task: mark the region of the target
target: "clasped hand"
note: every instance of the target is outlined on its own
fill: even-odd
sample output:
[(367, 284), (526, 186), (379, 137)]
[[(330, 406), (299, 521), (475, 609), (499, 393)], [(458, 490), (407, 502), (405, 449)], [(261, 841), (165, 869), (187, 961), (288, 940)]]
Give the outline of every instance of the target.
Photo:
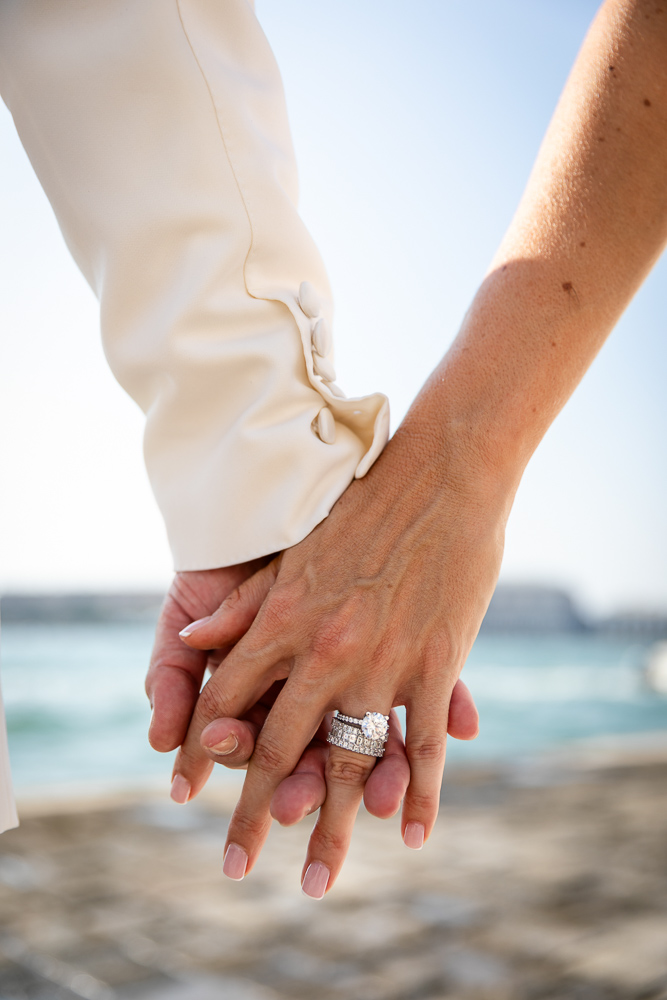
[[(146, 687), (154, 710), (149, 739), (158, 751), (180, 746), (174, 769), (173, 797), (183, 802), (200, 792), (215, 762), (248, 767), (242, 793), (229, 827), (223, 871), (233, 878), (241, 878), (254, 866), (273, 818), (291, 825), (319, 807), (319, 817), (311, 835), (303, 876), (303, 890), (319, 898), (333, 884), (347, 853), (354, 820), (363, 796), (368, 811), (383, 818), (394, 814), (403, 800), (402, 833), (407, 846), (420, 847), (431, 831), (437, 815), (447, 733), (465, 740), (477, 734), (477, 713), (468, 690), (458, 679), (495, 585), (501, 560), (504, 523), (479, 497), (427, 476), (413, 481), (394, 439), (369, 475), (351, 485), (328, 516), (305, 540), (272, 560), (221, 570), (178, 575), (163, 611)], [(380, 760), (326, 744), (327, 717), (335, 709), (359, 717), (369, 709), (391, 716), (386, 755)], [(393, 707), (405, 704), (407, 723), (405, 745)], [(214, 672), (199, 693), (207, 662)]]

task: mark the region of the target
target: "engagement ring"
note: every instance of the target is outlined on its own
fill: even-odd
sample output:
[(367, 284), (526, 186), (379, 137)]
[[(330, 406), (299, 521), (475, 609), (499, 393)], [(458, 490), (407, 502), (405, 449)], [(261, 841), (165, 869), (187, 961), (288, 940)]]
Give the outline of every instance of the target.
[(383, 756), (388, 733), (388, 725), (389, 717), (376, 712), (366, 712), (365, 716), (361, 719), (344, 715), (336, 710), (333, 720), (331, 730), (326, 739), (329, 743), (351, 751), (377, 757)]

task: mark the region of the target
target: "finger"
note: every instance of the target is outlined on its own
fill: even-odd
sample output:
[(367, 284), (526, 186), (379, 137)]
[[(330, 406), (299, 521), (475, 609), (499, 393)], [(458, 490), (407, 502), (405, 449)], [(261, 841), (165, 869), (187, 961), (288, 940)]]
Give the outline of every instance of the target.
[[(327, 708), (327, 694), (322, 683), (314, 690), (306, 691), (290, 678), (278, 697), (258, 737), (254, 754), (250, 762), (240, 798), (229, 825), (222, 872), (234, 879), (240, 879), (253, 868), (269, 830), (271, 821), (270, 803), (280, 783), (293, 772), (305, 748), (313, 739)], [(304, 710), (304, 704), (309, 704), (309, 711)]]
[(320, 808), (326, 797), (325, 767), (328, 756), (328, 748), (326, 744), (315, 740), (304, 752), (293, 773), (283, 780), (278, 786), (271, 800), (270, 807), (271, 816), (283, 826), (293, 825)]
[(152, 715), (148, 736), (149, 742), (154, 749), (163, 752), (172, 750), (179, 746), (185, 736), (190, 718), (197, 699), (205, 668), (206, 657), (204, 653), (184, 647), (178, 638), (178, 631), (188, 614), (168, 595), (158, 622), (154, 647), (146, 680), (146, 690), (152, 709)]
[[(393, 709), (390, 715), (390, 728), (384, 756), (377, 763), (366, 784), (364, 795), (364, 804), (369, 812), (379, 818), (389, 818), (397, 812), (405, 795), (410, 779), (410, 768), (397, 714)], [(479, 733), (479, 717), (471, 694), (466, 685), (460, 680), (455, 685), (450, 703), (448, 722), (448, 733), (455, 738), (463, 740), (473, 739)]]
[(262, 563), (257, 562), (229, 567), (223, 570), (177, 574), (165, 599), (156, 630), (156, 636), (146, 680), (146, 691), (153, 711), (148, 740), (157, 751), (167, 752), (182, 744), (200, 690), (205, 668), (205, 657), (198, 650), (188, 649), (178, 637), (178, 632), (197, 614), (208, 613), (218, 607), (228, 594)]
[(182, 642), (193, 649), (205, 650), (214, 649), (237, 642), (248, 631), (275, 581), (280, 563), (280, 555), (230, 592), (214, 613), (209, 616), (188, 624), (179, 632)]
[(247, 719), (238, 719), (224, 718), (216, 720), (205, 727), (201, 735), (201, 744), (204, 751), (211, 761), (222, 764), (229, 768), (242, 768), (246, 767), (254, 751), (257, 735), (261, 728), (261, 723), (253, 722)]
[(240, 720), (227, 718), (217, 719), (212, 722), (203, 730), (200, 740), (202, 748), (213, 762), (232, 768), (245, 767), (253, 753), (257, 734), (262, 727), (271, 708), (285, 682), (280, 680), (270, 687), (256, 704)]
[(471, 740), (476, 738), (479, 733), (479, 715), (473, 697), (464, 681), (458, 680), (453, 689), (449, 706), (447, 729), (449, 735), (459, 740)]
[(390, 713), (389, 730), (384, 756), (378, 760), (366, 783), (364, 793), (364, 803), (368, 811), (377, 818), (385, 819), (395, 815), (400, 807), (410, 780), (410, 770), (399, 720), (396, 712), (393, 708)]
[(310, 838), (302, 879), (302, 891), (308, 896), (319, 899), (332, 887), (347, 855), (355, 819), (362, 800), (366, 783), (378, 758), (331, 745), (325, 771), (327, 795)]
[[(268, 671), (277, 669), (273, 650), (257, 651), (252, 643), (240, 641), (226, 659), (224, 669), (216, 670), (201, 691), (193, 712), (189, 728), (177, 755), (173, 771), (172, 788), (172, 798), (179, 802), (187, 802), (201, 790), (209, 776), (212, 764), (201, 744), (202, 731), (210, 724), (219, 719), (242, 719), (268, 689), (272, 678), (267, 678)], [(300, 748), (310, 741), (306, 739)]]
[(421, 691), (419, 696), (408, 701), (406, 708), (406, 748), (411, 774), (403, 805), (402, 830), (404, 844), (413, 849), (420, 849), (431, 832), (438, 813), (446, 746), (447, 714), (449, 698), (449, 692), (430, 697)]

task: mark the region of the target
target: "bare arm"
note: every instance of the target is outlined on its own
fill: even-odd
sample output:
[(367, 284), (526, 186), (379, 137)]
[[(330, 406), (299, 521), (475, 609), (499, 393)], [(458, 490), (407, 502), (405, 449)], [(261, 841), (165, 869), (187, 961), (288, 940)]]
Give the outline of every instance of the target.
[(516, 481), (543, 435), (584, 374), (602, 344), (661, 253), (667, 239), (667, 5), (641, 0), (609, 0), (599, 11), (573, 69), (543, 143), (519, 208), (450, 352), (433, 375), (405, 423), (404, 429), (427, 418), (455, 437), (462, 423), (469, 428), (491, 464)]

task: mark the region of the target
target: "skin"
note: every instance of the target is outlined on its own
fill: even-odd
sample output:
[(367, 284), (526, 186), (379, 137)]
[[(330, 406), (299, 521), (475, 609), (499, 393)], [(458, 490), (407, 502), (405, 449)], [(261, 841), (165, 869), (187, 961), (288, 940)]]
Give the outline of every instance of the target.
[[(369, 474), (349, 487), (329, 516), (313, 533), (228, 597), (213, 616), (183, 638), (191, 650), (224, 647), (238, 637), (239, 625), (264, 589), (265, 596), (254, 620), (200, 694), (174, 770), (194, 796), (206, 781), (212, 759), (205, 749), (207, 729), (217, 718), (240, 718), (277, 681), (284, 682), (259, 732), (240, 799), (229, 828), (225, 866), (234, 877), (252, 869), (270, 826), (270, 803), (331, 709), (354, 715), (404, 704), (407, 711), (406, 751), (411, 773), (403, 804), (402, 828), (412, 842), (421, 828), (426, 839), (436, 819), (444, 760), (448, 712), (457, 680), (490, 599), (500, 568), (506, 523), (524, 468), (545, 432), (574, 389), (667, 242), (667, 5), (660, 0), (609, 0), (601, 8), (582, 47), (545, 138), (521, 204), (453, 344), (416, 399), (405, 420)], [(304, 871), (304, 890), (317, 897), (332, 886), (345, 857), (353, 822), (375, 760), (333, 747), (325, 765), (326, 795), (310, 840)]]
[[(251, 625), (266, 594), (267, 575), (257, 571), (268, 564), (268, 558), (217, 570), (177, 573), (164, 602), (157, 627), (155, 644), (146, 682), (146, 689), (153, 711), (149, 734), (150, 744), (161, 753), (171, 751), (183, 743), (206, 671), (213, 673), (233, 646), (233, 641), (215, 650), (205, 651), (188, 648), (177, 634), (194, 620), (212, 614), (230, 594), (236, 594), (238, 585), (248, 580), (244, 590), (244, 615), (237, 609), (234, 641), (242, 636)], [(291, 825), (319, 808), (326, 797), (325, 768), (329, 753), (325, 725), (305, 750), (293, 772), (278, 788), (271, 804), (271, 815), (283, 825)], [(211, 752), (211, 760), (235, 769), (246, 768), (254, 751), (256, 739), (282, 686), (276, 683), (240, 718), (221, 718), (212, 723), (203, 735), (207, 746), (216, 747), (220, 752)], [(391, 817), (399, 810), (409, 779), (409, 767), (399, 723), (394, 714), (385, 755), (365, 788), (364, 799), (367, 810), (379, 818)], [(448, 725), (449, 735), (462, 740), (475, 739), (479, 729), (478, 714), (471, 695), (464, 683), (459, 681), (454, 691)]]

